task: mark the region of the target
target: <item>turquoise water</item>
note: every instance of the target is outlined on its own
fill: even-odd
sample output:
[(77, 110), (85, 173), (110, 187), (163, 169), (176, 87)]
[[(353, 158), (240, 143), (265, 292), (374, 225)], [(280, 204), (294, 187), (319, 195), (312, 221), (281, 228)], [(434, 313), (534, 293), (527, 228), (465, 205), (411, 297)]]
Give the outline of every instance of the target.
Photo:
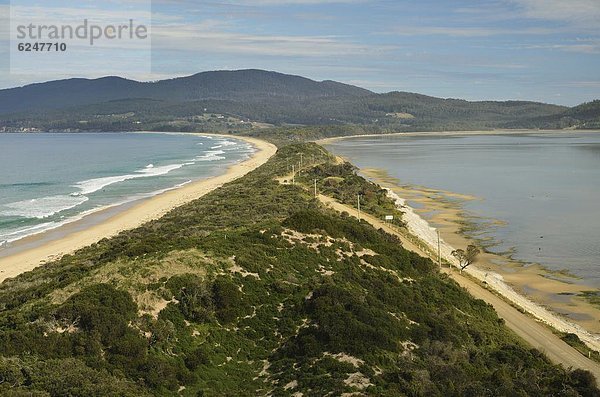
[(600, 288), (600, 133), (562, 132), (541, 134), (454, 136), (387, 136), (347, 139), (328, 144), (327, 149), (347, 158), (361, 168), (381, 168), (403, 183), (420, 185), (432, 188), (477, 196), (483, 200), (465, 202), (465, 209), (475, 216), (505, 221), (507, 225), (487, 229), (482, 237), (492, 237), (497, 243), (490, 250), (500, 253), (512, 250), (514, 258), (529, 263), (538, 263), (554, 270), (566, 269), (595, 286)]
[(185, 135), (111, 133), (61, 134), (55, 133), (34, 134), (0, 134), (0, 245), (7, 247), (12, 242), (29, 235), (54, 228), (97, 210), (151, 196), (172, 188), (197, 180), (224, 173), (229, 166), (246, 158), (254, 151), (252, 146), (242, 141), (229, 138), (209, 137)]

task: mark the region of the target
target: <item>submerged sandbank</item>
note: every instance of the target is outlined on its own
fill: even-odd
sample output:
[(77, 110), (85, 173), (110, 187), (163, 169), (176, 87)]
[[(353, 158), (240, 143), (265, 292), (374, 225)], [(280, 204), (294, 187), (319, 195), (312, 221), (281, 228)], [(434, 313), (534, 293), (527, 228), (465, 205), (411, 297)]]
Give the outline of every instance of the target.
[[(480, 255), (476, 264), (466, 269), (466, 273), (479, 280), (518, 307), (561, 332), (576, 334), (591, 348), (600, 352), (600, 310), (578, 295), (587, 290), (593, 289), (571, 275), (549, 271), (538, 265), (527, 265), (501, 255), (487, 252)], [(404, 210), (409, 232), (428, 245), (430, 251), (437, 252), (437, 233), (439, 229), (441, 240), (441, 255), (445, 262), (456, 266), (456, 261), (450, 253), (456, 248), (463, 248), (476, 241), (463, 232), (472, 224), (460, 203), (477, 198), (458, 194), (403, 184), (380, 170), (365, 169), (360, 172), (368, 178), (388, 189), (391, 195)], [(418, 204), (418, 208), (410, 207), (407, 202)]]

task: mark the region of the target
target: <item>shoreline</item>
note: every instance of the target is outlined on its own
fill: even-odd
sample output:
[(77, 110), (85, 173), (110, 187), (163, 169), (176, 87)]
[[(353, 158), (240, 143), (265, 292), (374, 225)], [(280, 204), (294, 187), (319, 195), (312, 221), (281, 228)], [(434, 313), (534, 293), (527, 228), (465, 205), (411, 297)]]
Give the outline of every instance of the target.
[[(154, 196), (119, 205), (107, 207), (54, 229), (26, 237), (17, 241), (8, 249), (16, 252), (0, 257), (0, 283), (9, 278), (14, 278), (20, 274), (31, 270), (49, 261), (55, 260), (65, 255), (103, 239), (111, 237), (125, 230), (132, 229), (159, 218), (175, 208), (197, 199), (227, 183), (239, 178), (265, 163), (276, 153), (277, 149), (273, 144), (255, 138), (233, 135), (202, 133), (189, 133), (190, 135), (223, 137), (242, 140), (252, 145), (257, 150), (247, 160), (229, 166), (223, 174), (195, 181), (163, 192)], [(188, 133), (139, 132), (149, 133), (179, 135)]]
[[(178, 189), (188, 184), (207, 179), (219, 175), (218, 171), (215, 175), (189, 180), (170, 187), (162, 188), (149, 192), (145, 192), (135, 193), (127, 197), (121, 197), (118, 201), (93, 208), (84, 211), (70, 216), (60, 221), (52, 221), (45, 227), (40, 227), (43, 225), (34, 225), (31, 229), (31, 233), (25, 234), (16, 238), (0, 240), (0, 258), (6, 257), (15, 253), (22, 252), (27, 246), (29, 248), (38, 246), (45, 241), (50, 241), (65, 235), (64, 230), (72, 228), (73, 229), (81, 230), (81, 227), (72, 227), (73, 224), (77, 225), (89, 221), (88, 223), (92, 225), (104, 218), (103, 214), (112, 212), (115, 213), (138, 203), (169, 191)], [(186, 135), (203, 137), (227, 139), (235, 139), (236, 136), (216, 133), (193, 133), (171, 132), (141, 131), (131, 131), (127, 132), (107, 132), (104, 134), (136, 134), (145, 135), (149, 134), (164, 135)], [(250, 156), (238, 160), (241, 162), (247, 160)], [(99, 219), (95, 222), (89, 220), (94, 218)], [(244, 139), (239, 140), (249, 143), (249, 141)], [(41, 134), (53, 134), (46, 132), (41, 132)], [(225, 166), (228, 168), (236, 163)], [(255, 145), (249, 144), (255, 149)], [(86, 132), (76, 134), (87, 134)]]
[[(600, 351), (600, 329), (598, 322), (600, 311), (596, 307), (580, 298), (575, 303), (571, 300), (577, 297), (577, 293), (587, 289), (584, 284), (568, 283), (564, 281), (564, 276), (552, 278), (547, 276), (554, 274), (539, 265), (525, 266), (521, 263), (494, 253), (482, 252), (477, 263), (462, 271), (482, 283), (515, 306), (531, 315), (538, 320), (561, 332), (576, 334), (591, 350)], [(457, 260), (450, 254), (456, 247), (463, 247), (475, 240), (461, 233), (460, 228), (465, 219), (461, 208), (450, 206), (438, 200), (441, 192), (430, 189), (421, 189), (408, 185), (402, 185), (379, 170), (363, 169), (359, 173), (387, 189), (389, 195), (405, 213), (408, 232), (427, 246), (429, 251), (437, 254), (437, 231), (440, 231), (440, 247), (442, 261), (457, 268)], [(564, 301), (550, 300), (550, 291), (555, 295), (563, 295)], [(567, 316), (576, 312), (586, 321), (578, 321)], [(449, 193), (453, 199), (458, 198), (463, 200), (472, 198), (458, 194)], [(414, 208), (408, 205), (408, 201), (416, 202), (423, 208)], [(532, 295), (526, 291), (528, 285), (530, 290), (543, 291)]]
[(584, 130), (560, 129), (552, 130), (510, 129), (497, 129), (495, 130), (483, 130), (461, 131), (436, 131), (404, 132), (400, 132), (377, 134), (364, 134), (323, 138), (314, 142), (320, 145), (325, 145), (333, 143), (340, 140), (344, 140), (356, 138), (368, 138), (390, 136), (405, 136), (410, 137), (429, 136), (433, 137), (448, 136), (461, 136), (484, 135), (521, 135), (537, 133), (547, 134), (556, 133), (563, 133), (567, 132), (580, 133), (600, 132), (598, 129)]

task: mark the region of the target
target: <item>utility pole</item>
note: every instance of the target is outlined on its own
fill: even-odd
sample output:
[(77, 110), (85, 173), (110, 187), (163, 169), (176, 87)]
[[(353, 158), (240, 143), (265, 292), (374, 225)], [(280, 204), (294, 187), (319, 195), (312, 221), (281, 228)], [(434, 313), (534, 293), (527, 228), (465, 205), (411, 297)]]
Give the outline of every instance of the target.
[(314, 179), (314, 197), (317, 198), (317, 179)]
[(296, 184), (295, 183), (295, 165), (292, 165), (292, 185)]
[(300, 153), (300, 168), (302, 168), (303, 158), (303, 153)]
[(360, 194), (358, 194), (357, 197), (358, 216), (358, 217), (359, 223), (361, 219), (360, 200)]

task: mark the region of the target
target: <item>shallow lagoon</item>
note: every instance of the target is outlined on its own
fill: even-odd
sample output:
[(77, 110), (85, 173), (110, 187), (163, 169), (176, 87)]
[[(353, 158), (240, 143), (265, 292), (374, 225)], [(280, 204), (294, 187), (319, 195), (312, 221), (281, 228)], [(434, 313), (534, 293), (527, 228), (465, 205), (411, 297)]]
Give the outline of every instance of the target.
[(463, 202), (465, 209), (483, 226), (491, 219), (503, 221), (484, 231), (482, 238), (493, 238), (496, 244), (489, 249), (494, 252), (513, 252), (513, 257), (524, 262), (541, 264), (552, 270), (566, 270), (585, 279), (588, 283), (600, 288), (600, 132), (547, 132), (515, 134), (402, 136), (396, 135), (351, 138), (328, 143), (327, 148), (336, 154), (347, 158), (361, 168), (375, 168), (384, 170), (403, 184), (410, 184), (475, 196), (481, 199)]

